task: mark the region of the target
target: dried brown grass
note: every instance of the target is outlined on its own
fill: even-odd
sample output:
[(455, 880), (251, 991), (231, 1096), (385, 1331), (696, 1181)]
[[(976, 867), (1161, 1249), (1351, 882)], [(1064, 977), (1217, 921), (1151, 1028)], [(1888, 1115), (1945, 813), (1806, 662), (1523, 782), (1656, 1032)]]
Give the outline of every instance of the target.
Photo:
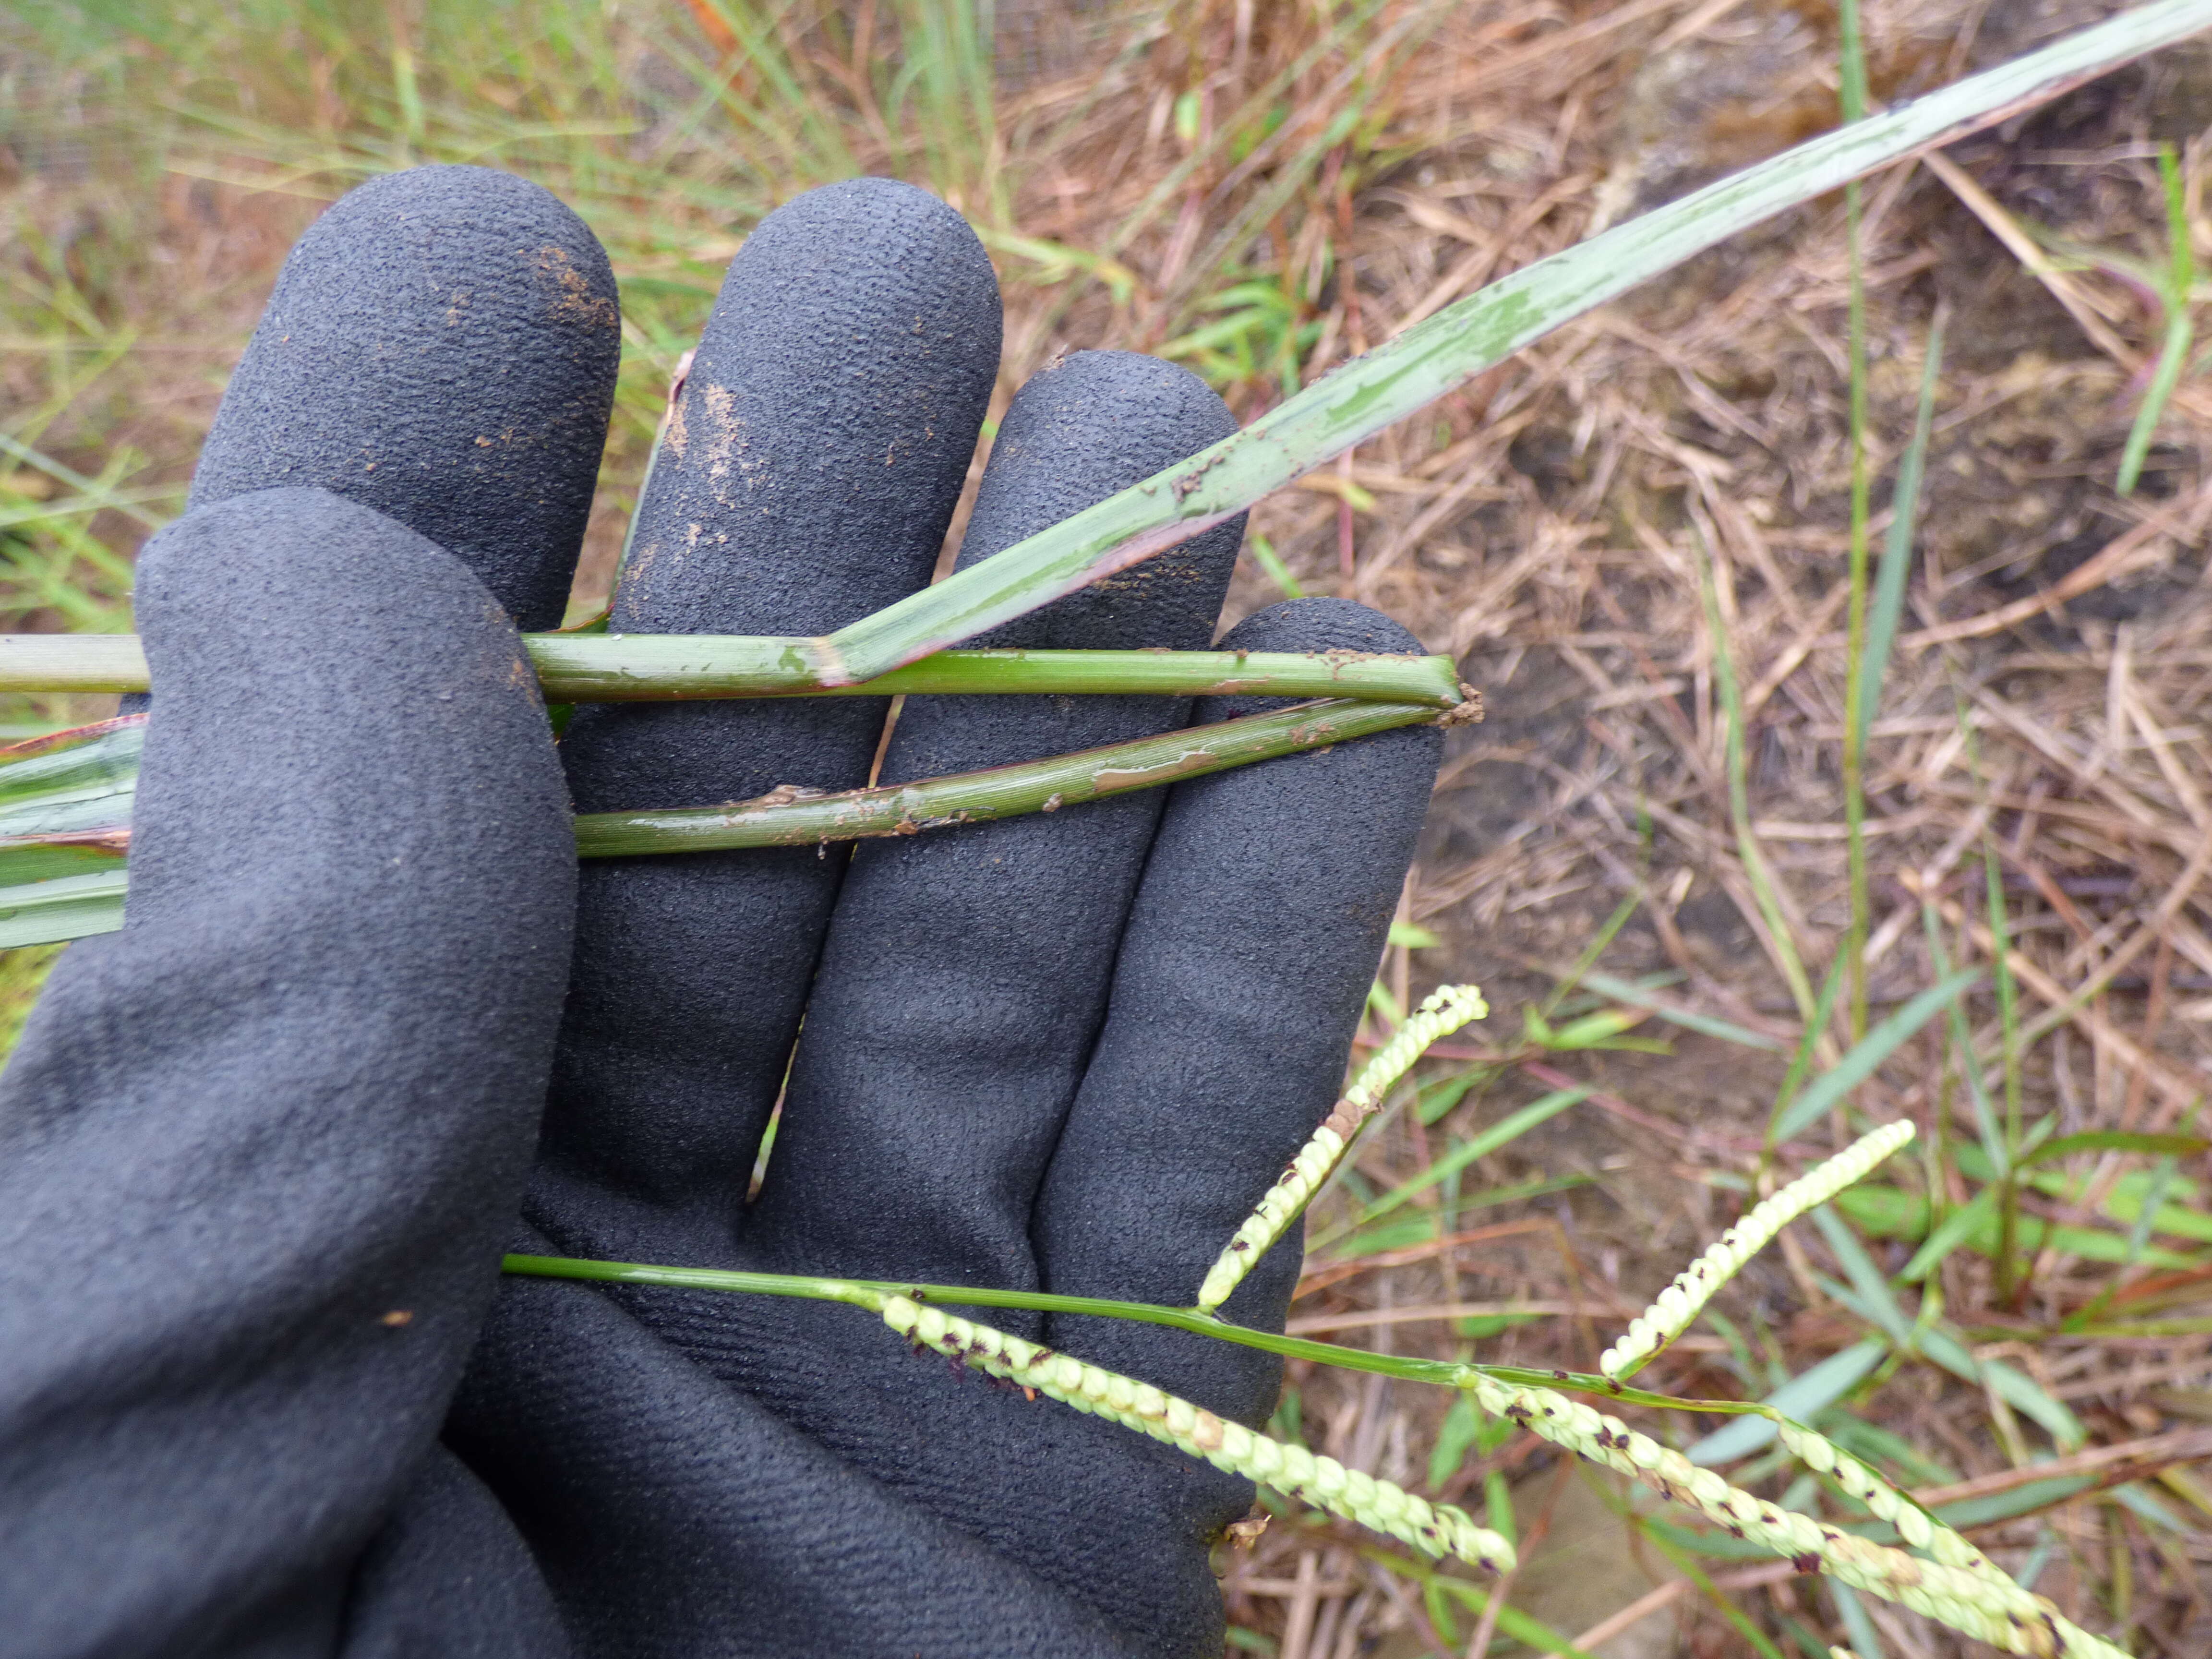
[[(1802, 1029), (1781, 956), (1826, 967), (1847, 925), (1840, 750), (1849, 463), (1841, 209), (1821, 203), (1565, 330), (1253, 514), (1299, 584), (1376, 604), (1466, 664), (1492, 718), (1455, 738), (1403, 915), (1443, 940), (1385, 962), (1401, 998), (1442, 978), (1480, 981), (1500, 1014), (1468, 1054), (1495, 1074), (1454, 1116), (1395, 1119), (1360, 1161), (1370, 1191), (1414, 1175), (1469, 1126), (1565, 1081), (1596, 1085), (1590, 1101), (1466, 1171), (1465, 1193), (1572, 1179), (1573, 1188), (1435, 1221), (1434, 1238), (1358, 1258), (1316, 1252), (1292, 1326), (1383, 1348), (1588, 1368), (1609, 1334), (1735, 1212), (1784, 1060), (1683, 1031), (1670, 1054), (1540, 1052), (1511, 1035), (1517, 1004), (1542, 1002), (1616, 905), (1635, 908), (1599, 965), (1619, 978), (1669, 973), (1662, 998), (1791, 1046)], [(2200, 202), (2212, 59), (2191, 49), (2091, 87), (2050, 111), (1869, 186), (1866, 240), (1877, 477), (1903, 447), (1934, 313), (1950, 314), (1918, 563), (1867, 763), (1875, 1014), (1933, 981), (1923, 900), (1954, 963), (1990, 960), (1983, 849), (2000, 863), (2028, 1044), (2021, 1076), (2029, 1118), (2055, 1110), (2061, 1132), (2197, 1128), (2212, 1078), (2212, 485), (2203, 462), (2212, 392), (2185, 383), (2137, 496), (2118, 500), (2112, 475), (2160, 319), (2129, 264), (2161, 248), (2151, 140), (2180, 143)], [(963, 206), (990, 228), (1109, 260), (1103, 281), (996, 240), (1009, 295), (1003, 398), (1056, 353), (1098, 344), (1173, 350), (1209, 367), (1246, 419), (1283, 394), (1283, 376), (1189, 346), (1235, 279), (1286, 289), (1304, 381), (1486, 281), (1834, 120), (1835, 16), (1827, 7), (1686, 0), (1386, 0), (1364, 24), (1313, 3), (1181, 0), (1157, 14), (1036, 3), (1002, 12), (998, 138), (964, 178)], [(1946, 1316), (2084, 1416), (2089, 1468), (2143, 1470), (2184, 1525), (2164, 1532), (2094, 1491), (1981, 1534), (2002, 1561), (2052, 1545), (2039, 1589), (2146, 1655), (2195, 1656), (2212, 1639), (2212, 1492), (2192, 1474), (2212, 1397), (2212, 1279), (2201, 1243), (2159, 1237), (2198, 1265), (2154, 1273), (2045, 1250), (2010, 1297), (1982, 1256), (1955, 1251), (1937, 1274)], [(127, 357), (83, 385), (21, 347), (0, 361), (9, 408), (87, 459), (125, 442), (179, 479), (283, 246), (332, 181), (280, 183), (265, 159), (135, 177), (94, 159), (77, 169), (22, 167), (5, 182), (13, 217), (52, 234), (114, 213), (151, 238), (96, 287), (137, 329)], [(1473, 1619), (1446, 1641), (1415, 1585), (1341, 1526), (1293, 1515), (1223, 1555), (1232, 1620), (1288, 1659), (1510, 1648)], [(1607, 1616), (1560, 1626), (1618, 1656), (1743, 1650), (1709, 1598), (1729, 1598), (1788, 1650), (1790, 1622), (1843, 1639), (1810, 1583), (1759, 1565), (1695, 1589), (1620, 1522), (1584, 1502), (1580, 1557), (1535, 1551), (1516, 1597), (1553, 1608), (1563, 1575), (1603, 1582)], [(1979, 1389), (1907, 1362), (1857, 1406), (1983, 1495), (2017, 1484), (2042, 1438)], [(2021, 50), (2095, 7), (1885, 2), (1868, 8), (1876, 94), (1892, 97)], [(1291, 1367), (1306, 1434), (1345, 1462), (1419, 1486), (1444, 1401), (1412, 1385)], [(1820, 1284), (1837, 1267), (1809, 1231), (1747, 1273), (1717, 1305), (1791, 1374), (1865, 1333)], [(1785, 940), (1760, 914), (1729, 823), (1715, 660), (1694, 571), (1703, 538), (1747, 700), (1753, 828), (1778, 878)], [(1971, 1141), (1975, 1128), (1938, 1021), (1858, 1091), (1860, 1107)], [(1449, 1476), (1445, 1497), (1480, 1496), (1492, 1469), (1514, 1477), (1524, 1539), (1583, 1502), (1538, 1443), (1520, 1435)], [(794, 27), (792, 38), (867, 165), (882, 165), (853, 34)], [(726, 256), (727, 228), (679, 202), (657, 204), (670, 254), (628, 253), (626, 276)], [(607, 462), (612, 501), (633, 489), (665, 349), (653, 343)], [(1654, 1369), (1653, 1385), (1689, 1394), (1741, 1392), (1722, 1338), (1698, 1334)], [(2033, 1194), (2030, 1212), (2115, 1232), (2097, 1205), (2136, 1158), (2103, 1155), (2069, 1202)], [(1916, 1659), (1964, 1648), (1912, 1614), (1874, 1610), (1887, 1646)], [(716, 49), (679, 17), (631, 60), (641, 85), (670, 52)], [(2104, 257), (2027, 268), (2033, 224)], [(1255, 150), (1212, 141), (1260, 105), (1283, 114)], [(579, 592), (604, 586), (620, 514), (608, 511)], [(2119, 1283), (2104, 1335), (2058, 1328)], [(1256, 564), (1239, 573), (1237, 612), (1279, 596)], [(2002, 1038), (1987, 996), (1970, 1004), (1984, 1055)], [(126, 547), (137, 527), (111, 512), (98, 531)], [(1954, 1203), (1972, 1189), (1956, 1167), (1936, 1166)]]

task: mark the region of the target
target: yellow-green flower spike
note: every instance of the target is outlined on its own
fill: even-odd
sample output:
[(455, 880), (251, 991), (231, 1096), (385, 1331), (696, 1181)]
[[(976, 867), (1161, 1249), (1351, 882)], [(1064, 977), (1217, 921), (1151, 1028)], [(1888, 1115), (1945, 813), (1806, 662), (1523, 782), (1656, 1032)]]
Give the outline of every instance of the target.
[(1786, 1224), (1859, 1180), (1911, 1139), (1916, 1131), (1911, 1121), (1900, 1120), (1874, 1131), (1837, 1156), (1820, 1164), (1754, 1207), (1674, 1280), (1645, 1312), (1632, 1322), (1625, 1336), (1599, 1358), (1599, 1370), (1611, 1381), (1624, 1381), (1692, 1324), (1709, 1299)]
[(1375, 1055), (1232, 1237), (1205, 1278), (1197, 1298), (1197, 1308), (1211, 1313), (1223, 1304), (1249, 1270), (1298, 1216), (1344, 1155), (1361, 1126), (1431, 1045), (1490, 1012), (1478, 988), (1468, 985), (1441, 988), (1425, 1000)]
[[(2123, 1650), (2070, 1624), (2049, 1601), (2033, 1595), (1980, 1559), (1978, 1568), (1922, 1559), (1865, 1540), (1754, 1497), (1614, 1419), (1549, 1389), (1515, 1387), (1479, 1376), (1469, 1388), (1478, 1405), (1589, 1460), (1604, 1464), (1703, 1514), (1733, 1534), (1796, 1561), (1803, 1571), (1823, 1571), (1849, 1585), (1907, 1607), (2005, 1651), (2037, 1659), (2128, 1659)], [(1894, 1493), (1899, 1516), (1913, 1506)]]
[(1831, 1477), (1844, 1493), (1875, 1516), (1896, 1526), (1905, 1542), (1942, 1565), (1990, 1575), (1998, 1571), (1967, 1540), (1937, 1520), (1860, 1462), (1814, 1431), (1786, 1420), (1779, 1425), (1779, 1436), (1785, 1447), (1807, 1468)]
[(1510, 1542), (1450, 1505), (1433, 1505), (1403, 1489), (1299, 1448), (1279, 1442), (1146, 1384), (907, 1297), (894, 1296), (882, 1308), (884, 1322), (907, 1339), (1073, 1407), (1151, 1436), (1216, 1466), (1400, 1540), (1437, 1559), (1448, 1554), (1498, 1573), (1512, 1569), (1516, 1556)]

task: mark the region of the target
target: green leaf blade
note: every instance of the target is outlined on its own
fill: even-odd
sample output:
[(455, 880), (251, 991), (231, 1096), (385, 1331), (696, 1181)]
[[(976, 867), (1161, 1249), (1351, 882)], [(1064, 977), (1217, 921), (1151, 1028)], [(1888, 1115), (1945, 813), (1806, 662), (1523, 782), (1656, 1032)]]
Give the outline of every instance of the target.
[(1527, 267), (1431, 317), (1293, 397), (1247, 428), (1055, 526), (815, 643), (824, 684), (864, 680), (981, 632), (1201, 532), (1424, 406), (1572, 319), (1765, 219), (1933, 144), (1954, 141), (2110, 68), (2212, 26), (2212, 0), (2158, 0), (1895, 109), (1831, 132)]
[[(1891, 1350), (1888, 1342), (1870, 1337), (1836, 1352), (1798, 1374), (1765, 1398), (1764, 1403), (1796, 1421), (1808, 1422), (1841, 1399), (1877, 1368)], [(1692, 1445), (1684, 1455), (1698, 1467), (1718, 1468), (1743, 1458), (1774, 1442), (1778, 1426), (1766, 1417), (1742, 1416)]]
[(1852, 1090), (1866, 1080), (1893, 1052), (1983, 977), (1978, 969), (1960, 969), (1917, 995), (1852, 1047), (1832, 1070), (1821, 1075), (1775, 1115), (1771, 1139), (1778, 1144), (1792, 1139), (1821, 1119)]

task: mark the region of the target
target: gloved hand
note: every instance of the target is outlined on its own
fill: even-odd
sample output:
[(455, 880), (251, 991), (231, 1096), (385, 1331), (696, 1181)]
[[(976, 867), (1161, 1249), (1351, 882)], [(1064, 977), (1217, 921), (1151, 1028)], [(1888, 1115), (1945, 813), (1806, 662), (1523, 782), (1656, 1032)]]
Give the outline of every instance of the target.
[[(208, 441), (186, 515), (142, 560), (138, 617), (155, 677), (125, 929), (68, 952), (0, 1091), (0, 1654), (1197, 1655), (1220, 1651), (1222, 1614), (1206, 1553), (1251, 1488), (1127, 1431), (930, 1361), (848, 1306), (496, 1277), (500, 1250), (1012, 1287), (1186, 1304), (1226, 1237), (1331, 1103), (1427, 797), (1440, 735), (1419, 726), (1052, 815), (829, 848), (573, 863), (561, 768), (575, 811), (691, 805), (866, 781), (886, 713), (872, 698), (581, 708), (556, 752), (513, 632), (556, 621), (592, 488), (618, 345), (614, 283), (589, 231), (542, 190), (495, 172), (436, 167), (380, 179), (343, 198), (295, 249)], [(865, 179), (806, 194), (763, 222), (732, 265), (668, 429), (614, 602), (615, 632), (828, 633), (928, 581), (998, 369), (999, 298), (981, 247), (949, 208), (907, 185)], [(1231, 429), (1221, 403), (1184, 370), (1133, 354), (1083, 352), (1039, 372), (1006, 413), (962, 550), (963, 566), (1151, 474)], [(1253, 710), (1154, 697), (909, 699), (881, 757), (884, 781), (1025, 760)], [(1010, 625), (985, 644), (1195, 648), (1209, 643), (1242, 532), (1231, 524)], [(1279, 1382), (1271, 1358), (1153, 1327), (998, 1311), (990, 1320), (1257, 1425)], [(1418, 650), (1403, 629), (1345, 601), (1277, 605), (1230, 636), (1252, 649)], [(1287, 1242), (1260, 1264), (1224, 1311), (1280, 1328), (1297, 1261)], [(758, 1200), (745, 1192), (778, 1094), (785, 1105)]]

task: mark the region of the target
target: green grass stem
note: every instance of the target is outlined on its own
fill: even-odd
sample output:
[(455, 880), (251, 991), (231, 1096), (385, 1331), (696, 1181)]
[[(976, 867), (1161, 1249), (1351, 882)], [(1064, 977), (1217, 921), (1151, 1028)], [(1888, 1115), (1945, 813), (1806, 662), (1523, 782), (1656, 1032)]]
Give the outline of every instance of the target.
[[(1867, 661), (1868, 594), (1871, 484), (1869, 451), (1869, 424), (1862, 187), (1856, 179), (1846, 186), (1848, 418), (1850, 462), (1844, 732), (1841, 769), (1844, 805), (1849, 917), (1844, 951), (1849, 984), (1848, 1030), (1854, 1043), (1865, 1036), (1868, 1006), (1866, 947), (1871, 921), (1864, 828), (1864, 746), (1868, 721), (1864, 667)], [(1845, 125), (1863, 120), (1866, 106), (1866, 68), (1857, 0), (1838, 0), (1841, 113)]]
[(1869, 1079), (1892, 1053), (1981, 980), (1980, 970), (1970, 969), (1954, 973), (1917, 995), (1862, 1037), (1832, 1068), (1775, 1110), (1767, 1132), (1770, 1144), (1784, 1143), (1807, 1131), (1842, 1103), (1850, 1091)]
[[(1066, 695), (1275, 696), (1418, 703), (1442, 710), (1457, 707), (1466, 697), (1449, 658), (1329, 653), (1127, 651), (951, 651), (940, 653), (864, 684), (825, 688), (816, 683), (805, 662), (803, 640), (764, 636), (562, 633), (526, 635), (523, 641), (549, 703), (807, 696), (1027, 694)], [(135, 635), (0, 635), (0, 692), (137, 692), (150, 689), (146, 660)]]
[(597, 857), (756, 847), (805, 846), (836, 841), (908, 835), (939, 827), (985, 822), (1107, 799), (1291, 753), (1326, 747), (1361, 736), (1440, 718), (1433, 706), (1336, 701), (1314, 703), (1031, 763), (810, 799), (767, 798), (728, 806), (579, 815), (576, 824), (579, 856)]
[(1726, 772), (1731, 817), (1739, 857), (1771, 939), (1775, 960), (1808, 1028), (1813, 1025), (1816, 1002), (1778, 896), (1778, 885), (1754, 833), (1749, 802), (1745, 720), (1728, 625), (1719, 604), (1710, 551), (1701, 542), (1697, 562), (1702, 601), (1713, 643), (1713, 678), (1722, 706)]
[(893, 1295), (937, 1306), (1019, 1308), (1036, 1311), (1115, 1318), (1163, 1326), (1279, 1355), (1404, 1380), (1458, 1389), (1480, 1376), (1510, 1386), (1549, 1388), (1601, 1397), (1614, 1403), (1721, 1414), (1779, 1417), (1761, 1402), (1683, 1399), (1609, 1382), (1602, 1376), (1389, 1355), (1237, 1325), (1189, 1308), (1042, 1292), (677, 1267), (511, 1254), (503, 1259), (502, 1271), (510, 1275), (836, 1301), (877, 1313)]
[(1821, 1034), (1826, 1030), (1845, 975), (1846, 961), (1839, 951), (1825, 977), (1812, 1013), (1804, 1020), (1800, 1041), (1770, 1112), (1761, 1163), (1771, 1160), (1784, 1113), (1796, 1097), (1816, 1058)]

